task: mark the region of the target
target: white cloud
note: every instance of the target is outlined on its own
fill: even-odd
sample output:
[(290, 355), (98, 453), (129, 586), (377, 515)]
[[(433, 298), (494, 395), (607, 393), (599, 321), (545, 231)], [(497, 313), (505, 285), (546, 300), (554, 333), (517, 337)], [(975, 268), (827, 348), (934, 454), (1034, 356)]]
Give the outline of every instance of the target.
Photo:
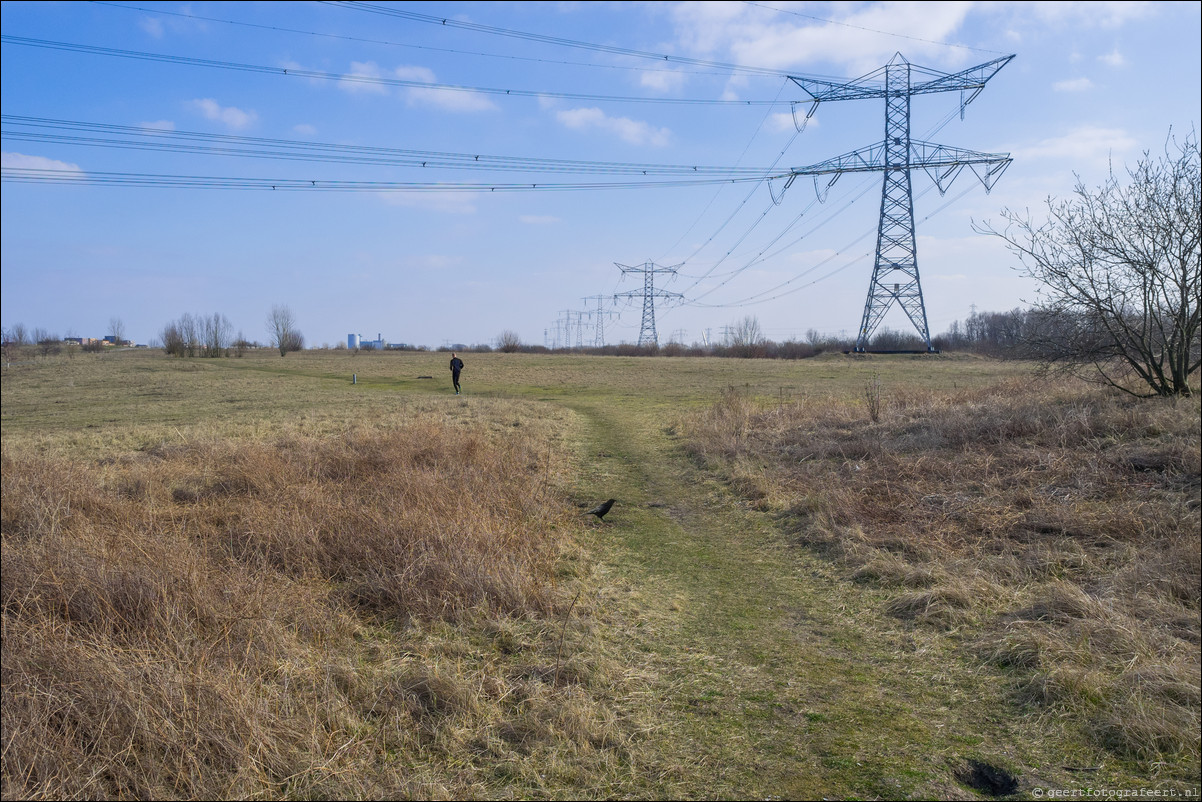
[(806, 120), (806, 114), (810, 107), (806, 104), (799, 104), (794, 107), (792, 112), (781, 112), (771, 114), (765, 126), (765, 130), (773, 133), (790, 132), (795, 131), (799, 127), (803, 130), (815, 128), (820, 124), (816, 115)]
[(770, 133), (778, 133), (793, 130), (795, 126), (793, 115), (789, 113), (774, 113), (770, 115), (765, 127)]
[(1113, 0), (1106, 2), (1044, 2), (1016, 4), (1021, 6), (1023, 13), (1032, 14), (1039, 24), (1047, 26), (1079, 26), (1111, 29), (1121, 27), (1130, 21), (1140, 19), (1157, 13), (1156, 4), (1145, 2), (1129, 2), (1122, 0)]
[(723, 89), (721, 99), (728, 101), (736, 101), (743, 98), (742, 92), (745, 90), (748, 84), (747, 76), (735, 74), (730, 76)]
[(1077, 92), (1086, 91), (1092, 89), (1094, 85), (1090, 79), (1082, 77), (1081, 78), (1071, 79), (1060, 81), (1053, 84), (1053, 90), (1059, 92)]
[(625, 142), (636, 145), (649, 145), (660, 147), (668, 145), (671, 140), (671, 131), (665, 127), (657, 129), (646, 123), (623, 117), (610, 117), (599, 108), (579, 108), (556, 112), (556, 118), (566, 127), (573, 130), (598, 130), (615, 135)]
[(824, 61), (844, 65), (850, 76), (862, 75), (881, 67), (900, 49), (912, 60), (923, 59), (939, 64), (952, 59), (958, 65), (967, 55), (936, 43), (954, 40), (973, 4), (966, 2), (896, 2), (859, 5), (854, 12), (837, 20), (826, 21), (810, 17), (790, 17), (776, 11), (749, 4), (722, 2), (689, 2), (674, 7), (680, 48), (697, 56), (783, 69)]
[(1127, 61), (1124, 55), (1116, 49), (1107, 54), (1098, 57), (1098, 60), (1107, 65), (1113, 67), (1123, 67), (1127, 65)]
[(382, 192), (377, 195), (389, 206), (420, 209), (449, 214), (473, 214), (477, 211), (474, 202), (476, 192), (432, 191), (407, 192), (399, 191), (397, 192)]
[(79, 173), (85, 172), (78, 165), (55, 160), (44, 157), (11, 152), (2, 152), (0, 156), (0, 166), (6, 169), (37, 170), (52, 170)]
[(299, 124), (293, 127), (293, 131), (302, 136), (314, 136), (318, 133), (316, 127), (310, 124)]
[(176, 16), (166, 19), (159, 17), (143, 17), (138, 20), (138, 27), (149, 36), (155, 39), (161, 39), (170, 34), (182, 34), (198, 32), (208, 32), (209, 26), (204, 20), (193, 17), (193, 9), (189, 6), (185, 5), (176, 9)]
[(146, 33), (153, 38), (158, 39), (162, 38), (164, 34), (164, 29), (160, 20), (148, 17), (143, 17), (139, 22), (139, 27)]
[(234, 130), (243, 129), (254, 124), (257, 119), (257, 114), (252, 111), (246, 111), (233, 107), (222, 107), (214, 99), (198, 99), (191, 101), (190, 105), (197, 110), (207, 119), (219, 122)]
[[(456, 112), (471, 112), (495, 110), (496, 106), (487, 95), (465, 90), (411, 88), (406, 91), (406, 97), (410, 103), (435, 106), (444, 110)], [(394, 76), (401, 80), (432, 84), (437, 82), (435, 74), (426, 67), (407, 66), (394, 69)]]
[(1123, 130), (1089, 127), (1081, 127), (1063, 136), (1050, 138), (1025, 146), (1021, 146), (1011, 151), (1014, 159), (1049, 159), (1072, 164), (1106, 165), (1112, 157), (1117, 157), (1138, 147), (1138, 142)]
[(383, 71), (373, 62), (352, 62), (348, 77), (339, 80), (338, 84), (340, 89), (354, 94), (363, 93), (386, 95), (389, 91), (384, 85), (374, 82), (383, 77)]
[(547, 225), (561, 222), (561, 218), (550, 215), (521, 215), (519, 218), (520, 222), (531, 225)]
[(660, 69), (656, 70), (644, 70), (639, 73), (639, 84), (644, 87), (659, 92), (668, 93), (677, 91), (684, 85), (688, 77), (685, 73), (675, 70)]
[[(373, 62), (352, 62), (349, 77), (339, 80), (339, 87), (345, 91), (355, 93), (384, 95), (391, 94), (387, 84), (376, 82), (382, 79), (394, 79), (402, 81), (427, 84), (438, 83), (435, 73), (426, 67), (416, 66), (401, 66), (388, 72)], [(472, 112), (493, 110), (497, 107), (487, 95), (466, 90), (455, 90), (419, 87), (410, 87), (403, 90), (402, 96), (411, 104), (431, 106), (453, 112)]]
[(457, 268), (462, 266), (463, 261), (461, 257), (442, 254), (425, 254), (414, 258), (411, 263), (428, 270), (441, 271)]

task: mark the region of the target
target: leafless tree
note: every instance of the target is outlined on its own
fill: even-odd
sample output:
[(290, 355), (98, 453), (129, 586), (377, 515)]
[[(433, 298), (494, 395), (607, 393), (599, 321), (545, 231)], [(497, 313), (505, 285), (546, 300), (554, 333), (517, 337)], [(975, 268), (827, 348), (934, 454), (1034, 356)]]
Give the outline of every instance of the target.
[(112, 338), (113, 344), (117, 346), (123, 345), (125, 341), (125, 325), (123, 321), (120, 317), (114, 316), (109, 320), (109, 334)]
[(204, 355), (215, 358), (222, 356), (228, 356), (232, 338), (232, 325), (226, 317), (219, 313), (215, 313), (210, 317), (203, 318)]
[(221, 348), (228, 348), (229, 332), (230, 325), (223, 315), (215, 315), (211, 318), (184, 313), (178, 320), (169, 322), (158, 335), (167, 354), (182, 357), (194, 357), (199, 355), (218, 356), (222, 355)]
[(1028, 327), (1024, 345), (1048, 369), (1067, 370), (1138, 396), (1190, 395), (1189, 378), (1199, 370), (1201, 285), (1200, 230), (1202, 185), (1197, 134), (1193, 132), (1179, 145), (1170, 134), (1163, 157), (1154, 160), (1147, 151), (1122, 183), (1113, 171), (1099, 188), (1090, 191), (1079, 179), (1072, 200), (1047, 200), (1048, 219), (1041, 224), (1006, 208), (1002, 214), (1006, 224), (1000, 232), (987, 223), (975, 227), (979, 232), (1001, 237), (1020, 262), (1019, 270), (1041, 284), (1032, 325)]
[(33, 329), (31, 336), (33, 342), (37, 344), (39, 352), (44, 356), (47, 356), (61, 352), (62, 341), (58, 334), (53, 334), (43, 328), (39, 327)]
[(201, 347), (200, 321), (189, 313), (184, 313), (179, 320), (179, 327), (184, 346), (184, 355), (195, 358)]
[(3, 352), (5, 361), (11, 361), (14, 355), (19, 353), (20, 347), (25, 344), (28, 336), (24, 324), (18, 323), (11, 327), (3, 330), (2, 341)]
[(239, 357), (243, 356), (247, 349), (253, 346), (245, 337), (240, 329), (233, 342), (234, 353)]
[(752, 358), (764, 355), (765, 338), (757, 317), (748, 315), (726, 328), (723, 345), (726, 350), (726, 355), (742, 358)]
[(282, 357), (289, 351), (298, 351), (303, 349), (304, 341), (303, 334), (297, 329), (294, 315), (286, 305), (274, 305), (267, 319), (267, 331), (272, 345), (279, 350)]
[(18, 346), (26, 345), (30, 343), (30, 334), (25, 324), (18, 322), (9, 329), (6, 341)]
[(178, 322), (172, 321), (164, 326), (159, 335), (165, 353), (170, 356), (177, 356), (182, 357), (186, 355), (186, 342)]
[(749, 315), (729, 327), (728, 332), (729, 345), (736, 347), (748, 347), (760, 344), (764, 339), (763, 331), (757, 317)]

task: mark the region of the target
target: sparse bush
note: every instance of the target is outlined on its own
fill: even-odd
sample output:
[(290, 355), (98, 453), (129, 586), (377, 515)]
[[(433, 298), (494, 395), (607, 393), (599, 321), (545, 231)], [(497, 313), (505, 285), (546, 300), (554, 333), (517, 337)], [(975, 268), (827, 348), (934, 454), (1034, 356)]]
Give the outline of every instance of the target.
[(926, 351), (926, 345), (915, 333), (907, 332), (900, 332), (887, 327), (883, 327), (874, 334), (868, 346), (869, 350), (886, 352), (891, 351)]
[(505, 330), (497, 337), (497, 350), (506, 353), (512, 353), (520, 351), (522, 347), (520, 336), (515, 332), (511, 330)]

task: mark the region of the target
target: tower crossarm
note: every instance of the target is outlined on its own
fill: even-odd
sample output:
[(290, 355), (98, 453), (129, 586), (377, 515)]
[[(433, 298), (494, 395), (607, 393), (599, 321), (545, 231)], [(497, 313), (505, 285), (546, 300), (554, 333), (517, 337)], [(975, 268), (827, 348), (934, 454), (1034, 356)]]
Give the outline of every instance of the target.
[[(887, 91), (884, 81), (886, 70), (882, 68), (852, 81), (833, 81), (807, 77), (789, 76), (791, 80), (807, 93), (816, 102), (855, 100), (887, 97)], [(965, 102), (969, 102), (1002, 67), (1016, 56), (1008, 55), (957, 73), (945, 73), (927, 68), (914, 67), (913, 70), (936, 76), (924, 82), (911, 84), (906, 91), (909, 95), (953, 91), (971, 91), (972, 95)], [(906, 62), (898, 53), (893, 60)]]
[(636, 290), (619, 293), (615, 293), (612, 297), (616, 300), (621, 299), (632, 300), (637, 298), (652, 297), (670, 301), (683, 302), (685, 299), (684, 294), (655, 289), (650, 293), (645, 293), (640, 290)]
[(882, 142), (854, 151), (808, 166), (791, 168), (789, 172), (792, 176), (813, 176), (849, 172), (859, 172), (880, 171), (885, 169), (885, 143)]
[(954, 177), (964, 166), (971, 166), (988, 191), (1013, 160), (1007, 153), (984, 153), (911, 139), (908, 162), (904, 164), (888, 164), (886, 143), (882, 142), (809, 166), (792, 168), (789, 172), (792, 177), (801, 176), (837, 175), (849, 172), (867, 172), (916, 168), (926, 169), (942, 192)]
[(929, 81), (911, 84), (910, 94), (924, 94), (948, 91), (962, 91), (973, 90), (973, 96), (985, 87), (987, 82), (1015, 56), (1013, 54), (952, 74), (941, 74)]
[(886, 96), (884, 86), (864, 85), (856, 83), (840, 83), (819, 79), (790, 76), (791, 80), (807, 93), (816, 102), (851, 100), (879, 98)]

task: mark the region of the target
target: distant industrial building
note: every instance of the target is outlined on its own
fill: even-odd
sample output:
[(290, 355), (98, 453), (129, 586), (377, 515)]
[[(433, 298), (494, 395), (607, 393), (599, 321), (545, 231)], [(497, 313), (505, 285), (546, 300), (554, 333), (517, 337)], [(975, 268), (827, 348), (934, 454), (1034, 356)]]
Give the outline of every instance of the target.
[(382, 334), (378, 334), (376, 340), (372, 341), (362, 339), (362, 335), (353, 333), (348, 335), (348, 348), (355, 350), (363, 349), (368, 350), (383, 350), (390, 347), (389, 343), (382, 338)]

